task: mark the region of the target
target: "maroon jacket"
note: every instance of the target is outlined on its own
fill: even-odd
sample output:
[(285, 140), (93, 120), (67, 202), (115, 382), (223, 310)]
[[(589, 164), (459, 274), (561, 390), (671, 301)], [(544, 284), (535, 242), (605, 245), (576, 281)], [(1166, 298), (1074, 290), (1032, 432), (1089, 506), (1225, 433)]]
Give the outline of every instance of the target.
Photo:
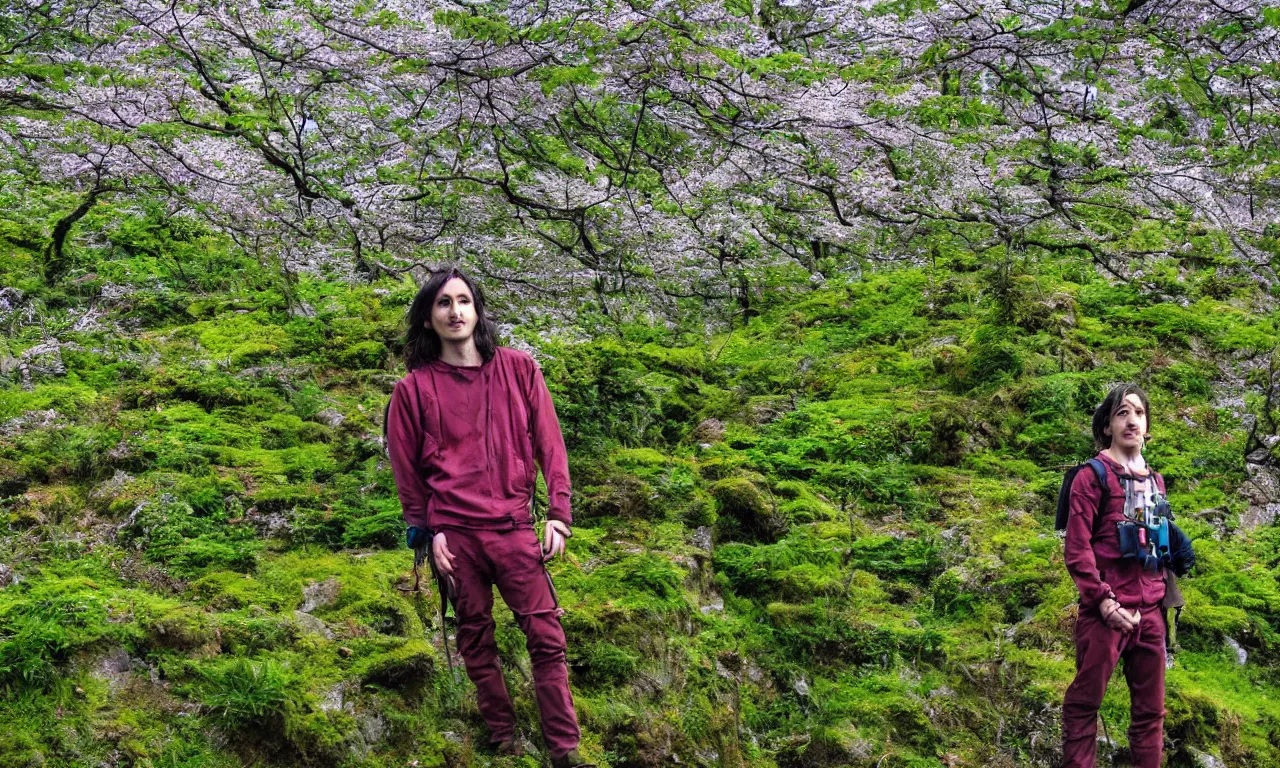
[(387, 446), (406, 524), (434, 531), (445, 527), (497, 530), (528, 523), (536, 478), (535, 460), (542, 469), (549, 491), (548, 517), (570, 524), (570, 484), (566, 450), (554, 406), (538, 364), (526, 353), (499, 346), (494, 357), (480, 366), (459, 367), (438, 360), (414, 369), (394, 386), (387, 418)]
[[(1066, 528), (1065, 553), (1066, 566), (1080, 593), (1082, 610), (1094, 609), (1103, 598), (1113, 596), (1126, 608), (1158, 605), (1164, 596), (1166, 587), (1163, 570), (1156, 572), (1145, 571), (1136, 560), (1123, 558), (1120, 551), (1116, 522), (1124, 520), (1125, 495), (1119, 476), (1125, 469), (1102, 451), (1097, 457), (1107, 465), (1108, 501), (1106, 510), (1099, 516), (1098, 506), (1101, 499), (1101, 491), (1095, 472), (1086, 468), (1078, 472), (1071, 486), (1070, 513)], [(1162, 494), (1166, 491), (1163, 478), (1156, 472), (1156, 485)]]

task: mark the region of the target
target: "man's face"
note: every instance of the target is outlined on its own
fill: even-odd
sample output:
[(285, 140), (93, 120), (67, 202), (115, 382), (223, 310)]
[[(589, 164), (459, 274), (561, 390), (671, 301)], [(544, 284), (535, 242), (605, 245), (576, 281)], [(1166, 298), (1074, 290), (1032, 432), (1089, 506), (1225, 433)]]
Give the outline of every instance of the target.
[(1112, 437), (1112, 446), (1127, 451), (1139, 450), (1143, 445), (1143, 436), (1148, 432), (1147, 413), (1139, 397), (1135, 394), (1129, 394), (1125, 398), (1120, 407), (1112, 416), (1108, 433)]
[(431, 320), (431, 327), (443, 341), (454, 342), (464, 341), (471, 337), (476, 327), (477, 317), (472, 294), (464, 281), (455, 277), (446, 282), (437, 295), (432, 307)]

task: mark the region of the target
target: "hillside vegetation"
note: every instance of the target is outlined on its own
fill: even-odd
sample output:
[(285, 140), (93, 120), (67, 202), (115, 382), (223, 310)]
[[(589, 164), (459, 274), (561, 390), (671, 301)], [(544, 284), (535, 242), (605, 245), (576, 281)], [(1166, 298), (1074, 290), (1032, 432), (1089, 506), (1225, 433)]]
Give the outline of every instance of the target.
[[(447, 664), (433, 591), (417, 590), (381, 434), (383, 407), (398, 378), (403, 315), (427, 269), (458, 261), (485, 284), (506, 343), (537, 355), (553, 393), (571, 454), (575, 535), (556, 576), (587, 755), (612, 768), (684, 765), (763, 768), (1051, 766), (1059, 750), (1059, 704), (1073, 670), (1074, 597), (1050, 514), (1063, 469), (1091, 455), (1088, 413), (1114, 382), (1137, 381), (1151, 393), (1155, 419), (1147, 456), (1167, 479), (1175, 512), (1198, 549), (1168, 686), (1169, 766), (1280, 766), (1280, 328), (1280, 11), (1271, 0), (982, 0), (14, 0), (0, 14), (0, 731), (0, 768), (316, 768), (537, 767), (546, 755), (500, 759), (488, 753), (469, 682)], [(523, 731), (539, 742), (524, 641), (506, 612), (498, 632)], [(1105, 701), (1104, 761), (1124, 748), (1128, 691), (1116, 683)]]
[[(576, 527), (568, 559), (554, 564), (587, 753), (605, 765), (824, 766), (1050, 765), (1058, 749), (1060, 697), (1074, 670), (1070, 634), (1075, 598), (1051, 519), (1062, 468), (1089, 455), (1088, 411), (1114, 381), (1136, 380), (1151, 392), (1155, 422), (1147, 456), (1167, 477), (1175, 511), (1198, 548), (1168, 693), (1170, 765), (1193, 765), (1207, 753), (1229, 765), (1268, 766), (1279, 760), (1280, 532), (1266, 514), (1275, 440), (1272, 354), (1277, 334), (1269, 297), (1248, 280), (1224, 281), (1220, 263), (1156, 263), (1145, 282), (1113, 280), (1084, 260), (1013, 264), (1009, 278), (977, 268), (960, 248), (926, 265), (883, 270), (818, 286), (762, 289), (730, 326), (709, 326), (699, 312), (576, 335), (544, 328), (547, 315), (492, 286), (508, 343), (534, 351), (547, 375), (571, 452)], [(9, 766), (276, 766), (537, 765), (488, 755), (469, 682), (445, 665), (433, 591), (414, 592), (391, 473), (380, 444), (382, 407), (401, 370), (396, 355), (403, 314), (417, 287), (410, 279), (361, 285), (299, 279), (289, 305), (266, 273), (211, 236), (178, 247), (207, 265), (188, 285), (146, 277), (156, 263), (122, 256), (60, 291), (20, 277), (21, 257), (8, 261), (0, 418), (0, 507), (8, 527), (0, 545), (0, 763)], [(508, 612), (499, 613), (499, 640), (524, 731), (540, 743), (523, 640)], [(1128, 692), (1113, 684), (1103, 708), (1111, 737), (1123, 745)]]

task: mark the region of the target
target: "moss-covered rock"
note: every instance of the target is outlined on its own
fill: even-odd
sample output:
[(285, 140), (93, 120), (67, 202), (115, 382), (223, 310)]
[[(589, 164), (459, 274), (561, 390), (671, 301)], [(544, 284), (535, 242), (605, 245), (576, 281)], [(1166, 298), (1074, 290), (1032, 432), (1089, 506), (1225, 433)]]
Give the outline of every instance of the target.
[(722, 538), (741, 538), (770, 541), (778, 539), (787, 529), (788, 521), (780, 514), (772, 500), (751, 480), (745, 477), (729, 477), (710, 485), (709, 491), (717, 504), (717, 527)]
[(352, 666), (351, 672), (364, 682), (395, 688), (416, 689), (426, 683), (432, 670), (436, 668), (438, 662), (436, 650), (423, 639), (409, 639), (396, 644), (381, 643), (369, 648)]

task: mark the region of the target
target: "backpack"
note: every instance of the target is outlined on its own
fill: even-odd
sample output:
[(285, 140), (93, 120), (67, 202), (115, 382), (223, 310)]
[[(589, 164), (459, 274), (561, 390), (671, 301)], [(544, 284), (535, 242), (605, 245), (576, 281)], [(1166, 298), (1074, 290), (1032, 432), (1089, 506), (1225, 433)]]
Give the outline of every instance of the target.
[(1073, 482), (1079, 472), (1086, 467), (1090, 468), (1096, 475), (1101, 491), (1101, 497), (1098, 509), (1104, 510), (1108, 501), (1109, 491), (1107, 479), (1108, 471), (1104, 463), (1099, 458), (1095, 457), (1086, 462), (1072, 467), (1065, 473), (1063, 481), (1057, 497), (1057, 507), (1055, 521), (1055, 530), (1062, 531), (1066, 528), (1070, 513), (1070, 493)]
[[(1104, 510), (1109, 499), (1108, 472), (1106, 465), (1099, 459), (1095, 457), (1082, 464), (1071, 467), (1065, 474), (1058, 496), (1055, 523), (1055, 529), (1059, 531), (1065, 530), (1070, 514), (1070, 493), (1073, 482), (1077, 474), (1087, 466), (1096, 474), (1101, 490), (1101, 495), (1098, 510)], [(1175, 651), (1177, 627), (1184, 601), (1180, 592), (1177, 588), (1177, 577), (1173, 569), (1168, 569), (1173, 583), (1167, 587), (1166, 602), (1161, 608), (1167, 628), (1165, 641), (1167, 665), (1171, 665)], [(1191, 568), (1195, 561), (1194, 552), (1185, 536), (1178, 530), (1180, 552), (1186, 559), (1185, 572)], [(1170, 607), (1174, 607), (1174, 615), (1171, 622), (1168, 613)]]

